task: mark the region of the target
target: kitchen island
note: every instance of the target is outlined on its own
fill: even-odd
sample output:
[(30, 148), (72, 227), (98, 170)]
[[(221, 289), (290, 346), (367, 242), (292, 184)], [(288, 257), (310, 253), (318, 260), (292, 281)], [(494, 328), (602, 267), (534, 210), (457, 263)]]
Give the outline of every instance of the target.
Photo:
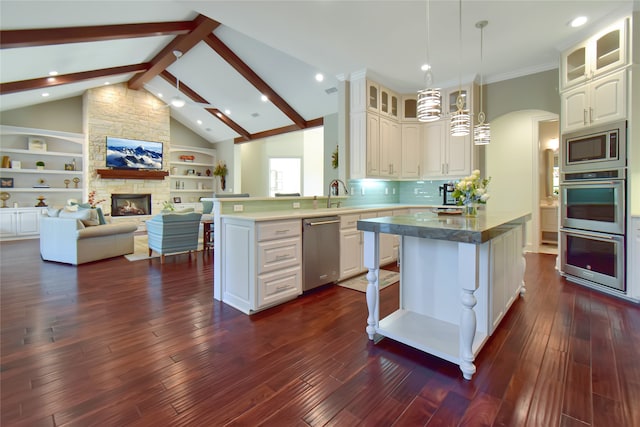
[[(525, 223), (532, 216), (528, 213), (493, 212), (489, 209), (472, 218), (456, 215), (439, 215), (429, 212), (408, 215), (367, 219), (358, 221), (358, 229), (364, 231), (364, 261), (368, 271), (366, 296), (368, 311), (366, 332), (371, 340), (381, 337), (388, 337), (459, 365), (465, 379), (470, 380), (476, 371), (474, 363), (476, 356), (518, 295), (525, 295), (524, 277), (525, 263), (523, 254)], [(378, 255), (381, 233), (401, 235), (400, 308), (383, 319), (379, 319)]]

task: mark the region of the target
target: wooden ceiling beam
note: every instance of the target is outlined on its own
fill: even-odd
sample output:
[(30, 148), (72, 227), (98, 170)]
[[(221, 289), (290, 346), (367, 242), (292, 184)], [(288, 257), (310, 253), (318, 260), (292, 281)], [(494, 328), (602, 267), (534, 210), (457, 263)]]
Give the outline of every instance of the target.
[(299, 114), (264, 81), (243, 61), (217, 37), (213, 34), (209, 34), (204, 41), (260, 92), (261, 94), (266, 95), (273, 104), (278, 108), (290, 119), (294, 122), (298, 129), (305, 128), (306, 122), (303, 117)]
[(131, 73), (141, 73), (145, 71), (150, 67), (150, 63), (142, 63), (140, 64), (128, 65), (68, 74), (51, 77), (46, 77), (20, 81), (4, 83), (0, 84), (0, 94), (3, 95), (18, 92), (45, 88), (74, 83), (98, 78)]
[[(205, 110), (217, 118), (230, 128), (240, 135), (239, 139), (243, 141), (248, 141), (251, 137), (250, 133), (243, 128), (238, 124), (232, 120), (218, 109), (216, 108), (205, 108)], [(187, 85), (180, 83), (179, 90), (193, 101), (197, 103), (206, 104), (210, 105), (210, 103)], [(175, 87), (177, 84), (177, 77), (165, 70), (159, 75), (165, 80)]]
[(192, 31), (187, 34), (183, 35), (177, 37), (168, 44), (150, 61), (152, 65), (146, 72), (133, 77), (128, 84), (130, 89), (141, 89), (145, 83), (147, 83), (162, 72), (176, 60), (173, 50), (178, 50), (183, 54), (187, 52), (210, 34), (221, 24), (203, 15), (199, 15), (193, 21), (194, 27)]
[[(269, 130), (256, 133), (250, 135), (249, 139), (241, 138), (235, 138), (233, 143), (238, 144), (248, 142), (253, 140), (260, 139), (287, 133), (301, 130), (295, 125), (290, 125), (283, 127)], [(323, 117), (318, 118), (305, 122), (305, 128), (311, 128), (316, 127), (323, 126)]]
[(195, 21), (174, 21), (172, 22), (145, 23), (114, 25), (89, 26), (58, 28), (7, 30), (0, 31), (0, 49), (18, 48), (75, 43), (92, 42), (132, 38), (186, 34), (194, 30)]

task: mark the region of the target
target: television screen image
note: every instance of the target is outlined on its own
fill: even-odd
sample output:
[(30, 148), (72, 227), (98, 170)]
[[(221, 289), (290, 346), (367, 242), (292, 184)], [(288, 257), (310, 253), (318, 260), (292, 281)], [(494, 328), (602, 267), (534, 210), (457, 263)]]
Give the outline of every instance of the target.
[(106, 162), (106, 167), (117, 169), (143, 169), (162, 170), (163, 144), (159, 142), (135, 140), (113, 137), (106, 137), (106, 144), (107, 151)]

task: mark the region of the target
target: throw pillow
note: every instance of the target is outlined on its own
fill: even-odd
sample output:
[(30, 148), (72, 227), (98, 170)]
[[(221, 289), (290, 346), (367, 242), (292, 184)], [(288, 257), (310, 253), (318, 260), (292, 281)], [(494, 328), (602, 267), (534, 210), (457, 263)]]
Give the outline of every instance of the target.
[(91, 215), (91, 210), (87, 209), (87, 210), (72, 211), (65, 209), (59, 213), (59, 218), (71, 218), (79, 220), (86, 226), (91, 225), (97, 225), (97, 219), (96, 224), (92, 224)]
[(47, 209), (47, 215), (50, 217), (58, 217), (61, 211), (61, 208), (57, 208), (49, 207)]
[(79, 210), (80, 209), (92, 209), (96, 211), (98, 220), (98, 224), (95, 225), (102, 225), (106, 224), (106, 221), (103, 213), (101, 207), (91, 208), (91, 204), (87, 203), (80, 203), (72, 202), (71, 205), (73, 206), (77, 206)]

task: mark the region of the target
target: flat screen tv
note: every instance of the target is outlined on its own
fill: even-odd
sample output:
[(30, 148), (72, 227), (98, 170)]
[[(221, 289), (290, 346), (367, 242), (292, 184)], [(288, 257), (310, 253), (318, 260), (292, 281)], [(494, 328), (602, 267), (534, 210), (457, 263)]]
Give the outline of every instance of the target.
[(138, 169), (161, 170), (163, 163), (163, 144), (159, 142), (135, 140), (106, 136), (106, 143), (107, 154), (106, 159), (106, 167), (117, 169)]

